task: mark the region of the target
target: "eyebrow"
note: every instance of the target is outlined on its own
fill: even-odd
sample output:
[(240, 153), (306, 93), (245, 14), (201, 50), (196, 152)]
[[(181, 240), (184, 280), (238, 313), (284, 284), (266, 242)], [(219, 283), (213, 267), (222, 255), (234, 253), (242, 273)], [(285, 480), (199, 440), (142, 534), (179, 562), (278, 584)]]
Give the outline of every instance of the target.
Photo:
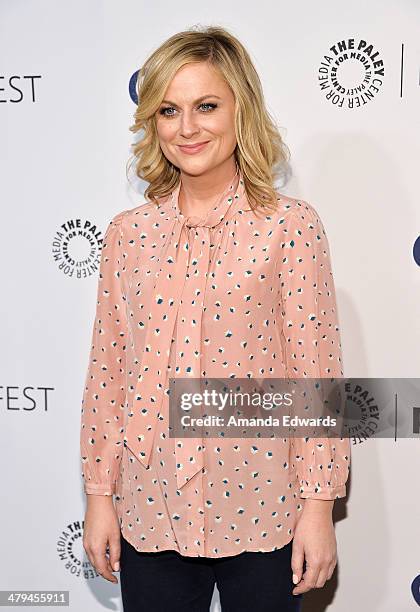
[[(205, 99), (210, 97), (213, 98), (221, 99), (220, 97), (214, 94), (206, 94), (193, 101), (193, 105), (194, 104), (198, 103)], [(173, 106), (177, 106), (177, 104), (169, 100), (165, 100), (167, 99), (163, 100), (162, 99), (162, 103), (165, 103), (173, 105)]]

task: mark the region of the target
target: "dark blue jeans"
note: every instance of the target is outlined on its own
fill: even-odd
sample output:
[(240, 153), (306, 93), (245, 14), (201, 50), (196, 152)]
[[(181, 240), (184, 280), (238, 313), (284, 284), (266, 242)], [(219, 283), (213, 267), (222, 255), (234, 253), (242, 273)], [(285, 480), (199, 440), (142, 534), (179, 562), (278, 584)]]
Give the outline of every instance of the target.
[(215, 583), (218, 589), (223, 612), (241, 612), (261, 610), (265, 612), (300, 612), (303, 595), (292, 595), (293, 586), (291, 564), (292, 541), (281, 549), (270, 552), (243, 552), (235, 556), (217, 558), (201, 557), (186, 557), (175, 551), (170, 550), (157, 552), (139, 552), (121, 536), (120, 579), (122, 599), (124, 612), (209, 612)]

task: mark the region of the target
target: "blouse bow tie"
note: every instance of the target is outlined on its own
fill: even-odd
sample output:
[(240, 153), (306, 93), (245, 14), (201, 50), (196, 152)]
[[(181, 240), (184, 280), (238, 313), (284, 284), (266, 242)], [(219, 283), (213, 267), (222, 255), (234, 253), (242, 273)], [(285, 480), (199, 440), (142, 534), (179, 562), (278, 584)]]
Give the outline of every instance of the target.
[[(128, 413), (128, 418), (124, 439), (125, 443), (145, 467), (149, 467), (158, 419), (162, 419), (161, 409), (165, 393), (166, 378), (168, 371), (172, 338), (176, 337), (178, 345), (182, 341), (182, 348), (175, 346), (175, 377), (199, 379), (201, 375), (201, 324), (211, 251), (211, 230), (226, 223), (243, 205), (244, 182), (240, 171), (236, 194), (233, 184), (215, 206), (202, 218), (195, 216), (184, 216), (179, 209), (178, 202), (181, 180), (169, 198), (173, 222), (159, 262), (160, 266), (156, 277), (150, 311), (148, 317), (144, 352), (134, 395), (132, 411)], [(185, 438), (175, 438), (175, 449), (177, 488), (179, 489), (203, 468), (203, 438)]]

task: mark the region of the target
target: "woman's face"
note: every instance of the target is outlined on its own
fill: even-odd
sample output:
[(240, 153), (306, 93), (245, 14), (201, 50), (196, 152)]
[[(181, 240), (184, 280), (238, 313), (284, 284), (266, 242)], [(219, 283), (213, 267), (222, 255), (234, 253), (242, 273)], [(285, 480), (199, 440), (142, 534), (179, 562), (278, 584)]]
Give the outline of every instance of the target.
[[(234, 123), (234, 94), (217, 70), (205, 62), (185, 64), (177, 72), (167, 88), (163, 101), (156, 113), (156, 125), (161, 148), (166, 158), (182, 172), (196, 176), (204, 173), (223, 163), (231, 157), (237, 144)], [(183, 145), (205, 143), (202, 147), (195, 149), (183, 148)]]

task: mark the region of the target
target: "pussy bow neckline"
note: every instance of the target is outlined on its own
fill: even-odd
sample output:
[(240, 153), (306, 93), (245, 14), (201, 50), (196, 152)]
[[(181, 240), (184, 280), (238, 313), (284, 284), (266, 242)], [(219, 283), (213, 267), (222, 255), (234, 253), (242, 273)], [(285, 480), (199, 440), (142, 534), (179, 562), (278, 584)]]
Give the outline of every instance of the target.
[[(204, 217), (182, 215), (179, 205), (180, 182), (164, 202), (164, 206), (170, 215), (171, 223), (158, 265), (149, 314), (146, 324), (144, 351), (135, 390), (132, 410), (128, 415), (124, 438), (124, 443), (147, 469), (150, 465), (158, 420), (163, 418), (161, 410), (165, 394), (165, 387), (169, 364), (171, 343), (176, 328), (176, 339), (187, 334), (189, 343), (183, 343), (181, 351), (175, 347), (175, 373), (171, 372), (171, 377), (200, 379), (201, 375), (201, 324), (206, 284), (210, 260), (211, 230), (221, 228), (240, 210), (248, 210), (242, 173), (238, 171), (238, 179), (233, 182)], [(181, 489), (195, 474), (203, 469), (203, 438), (174, 438), (177, 488)]]

